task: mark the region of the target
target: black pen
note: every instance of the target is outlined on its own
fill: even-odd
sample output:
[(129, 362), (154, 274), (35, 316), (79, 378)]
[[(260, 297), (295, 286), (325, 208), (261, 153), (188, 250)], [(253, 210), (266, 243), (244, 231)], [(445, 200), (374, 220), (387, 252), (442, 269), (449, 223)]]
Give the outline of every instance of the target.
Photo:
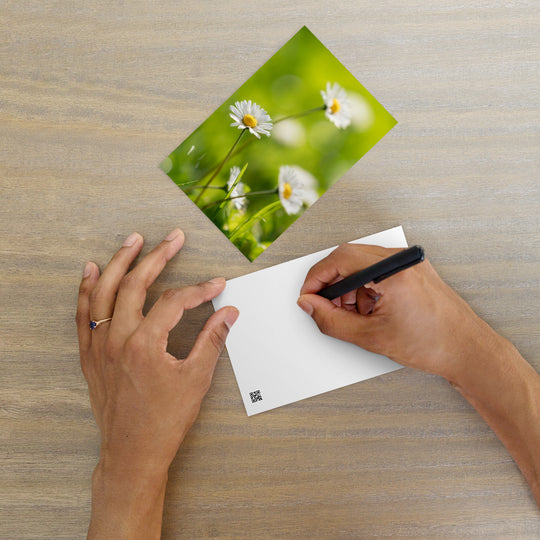
[(415, 245), (380, 261), (375, 264), (345, 278), (342, 280), (321, 290), (317, 294), (330, 300), (342, 296), (347, 293), (357, 289), (371, 282), (377, 283), (399, 272), (417, 264), (424, 260), (424, 251), (421, 246)]

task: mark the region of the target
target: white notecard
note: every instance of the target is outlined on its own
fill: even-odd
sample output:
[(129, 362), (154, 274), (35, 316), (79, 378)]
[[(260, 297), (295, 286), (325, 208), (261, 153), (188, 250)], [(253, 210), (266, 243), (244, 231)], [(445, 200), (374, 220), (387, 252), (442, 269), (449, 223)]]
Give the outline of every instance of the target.
[[(228, 281), (222, 294), (212, 301), (216, 310), (227, 305), (237, 306), (241, 314), (227, 337), (227, 348), (247, 414), (249, 416), (399, 369), (400, 365), (383, 356), (368, 352), (356, 346), (327, 336), (321, 333), (313, 320), (296, 305), (301, 287), (310, 268), (334, 250), (334, 247), (249, 274)], [(408, 247), (401, 226), (350, 242), (393, 247)]]

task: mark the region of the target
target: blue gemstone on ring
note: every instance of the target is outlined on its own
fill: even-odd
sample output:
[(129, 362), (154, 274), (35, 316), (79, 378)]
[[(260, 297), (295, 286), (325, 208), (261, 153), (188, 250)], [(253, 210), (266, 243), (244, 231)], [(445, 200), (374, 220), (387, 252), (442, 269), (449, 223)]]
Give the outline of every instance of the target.
[(95, 329), (97, 325), (95, 321), (90, 321), (89, 326), (91, 330)]

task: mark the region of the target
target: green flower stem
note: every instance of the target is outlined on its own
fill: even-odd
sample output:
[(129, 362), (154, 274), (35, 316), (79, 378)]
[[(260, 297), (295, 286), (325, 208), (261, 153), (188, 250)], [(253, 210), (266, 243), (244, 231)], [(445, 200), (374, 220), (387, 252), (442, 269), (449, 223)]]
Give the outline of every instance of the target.
[(310, 114), (314, 112), (326, 110), (326, 105), (322, 105), (322, 106), (317, 107), (307, 110), (303, 112), (294, 114), (280, 118), (274, 121), (274, 125), (280, 122), (285, 120), (299, 118)]
[[(225, 195), (224, 199), (221, 203), (215, 210), (213, 216), (210, 218), (214, 221), (216, 219), (217, 215), (221, 209), (225, 206), (227, 198), (231, 197), (232, 194), (237, 185), (240, 181), (246, 170), (248, 166), (248, 163), (246, 163), (241, 170), (237, 176), (233, 183), (229, 188)], [(228, 188), (228, 183), (227, 186)]]
[(241, 195), (225, 198), (211, 203), (201, 208), (203, 210), (204, 210), (213, 206), (219, 204), (236, 199), (241, 198), (249, 198), (253, 196), (259, 196), (263, 195), (276, 194), (278, 193), (278, 189), (272, 189), (274, 190), (269, 190), (250, 192)]
[[(234, 152), (230, 155), (229, 159), (236, 156), (240, 153), (247, 147), (252, 144), (259, 139), (252, 137), (244, 143), (234, 150)], [(210, 174), (214, 172), (219, 165), (215, 164), (209, 169), (199, 178), (197, 180), (191, 181), (191, 183), (202, 181)], [(191, 188), (190, 182), (187, 182), (182, 184), (178, 184), (184, 191)], [(193, 187), (193, 189), (197, 188), (200, 189), (204, 187), (203, 185), (198, 185)], [(208, 186), (207, 189), (213, 188), (212, 186)]]
[[(190, 189), (201, 189), (201, 192), (195, 200), (196, 204), (206, 189), (213, 189), (209, 185), (221, 170), (226, 162), (229, 158), (242, 152), (245, 148), (253, 143), (257, 139), (251, 138), (236, 150), (236, 148), (246, 128), (241, 131), (240, 135), (227, 155), (224, 160), (219, 166), (217, 165), (208, 170), (202, 177), (203, 178), (212, 173), (211, 178), (203, 185), (198, 185), (194, 186), (188, 185), (189, 183), (179, 185), (184, 191)], [(322, 105), (302, 112), (283, 117), (273, 121), (274, 125), (285, 120), (299, 118), (318, 111), (323, 111), (326, 109), (326, 105)], [(218, 186), (217, 189), (221, 189)]]
[[(235, 148), (240, 138), (239, 137), (229, 154), (219, 167), (217, 165), (208, 170), (202, 177), (203, 179), (209, 174), (213, 173), (211, 178), (206, 184), (207, 187), (201, 186), (190, 186), (185, 188), (181, 186), (183, 190), (190, 189), (203, 189), (196, 201), (201, 196), (205, 189), (211, 188), (208, 185), (219, 172), (225, 163), (229, 158), (242, 152), (246, 147), (250, 145), (258, 139), (252, 138), (244, 143), (244, 144), (234, 151)], [(326, 109), (326, 105), (322, 105), (302, 112), (283, 117), (273, 121), (274, 125), (285, 120), (299, 118), (318, 111), (323, 111)], [(244, 129), (241, 134), (246, 130)]]
[(225, 157), (221, 164), (212, 175), (209, 179), (204, 185), (199, 194), (196, 198), (194, 202), (197, 203), (200, 199), (209, 185), (221, 170), (233, 152), (243, 135), (247, 128), (244, 128), (241, 132), (237, 139), (228, 153)]
[(234, 241), (244, 229), (250, 227), (267, 216), (269, 214), (281, 207), (282, 207), (280, 199), (263, 208), (244, 223), (240, 225), (234, 229), (229, 237), (230, 241)]

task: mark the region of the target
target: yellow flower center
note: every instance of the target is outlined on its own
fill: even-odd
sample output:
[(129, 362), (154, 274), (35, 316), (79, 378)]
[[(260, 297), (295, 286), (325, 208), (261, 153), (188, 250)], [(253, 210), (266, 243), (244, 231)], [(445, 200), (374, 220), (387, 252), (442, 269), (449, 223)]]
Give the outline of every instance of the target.
[(252, 128), (256, 127), (258, 123), (256, 118), (253, 115), (247, 114), (243, 116), (243, 122), (247, 127)]
[(330, 106), (330, 110), (332, 114), (333, 114), (337, 113), (340, 109), (341, 107), (339, 101), (335, 98), (333, 98), (332, 105)]
[(292, 187), (290, 183), (284, 183), (282, 193), (283, 198), (285, 199), (289, 199), (292, 194)]

